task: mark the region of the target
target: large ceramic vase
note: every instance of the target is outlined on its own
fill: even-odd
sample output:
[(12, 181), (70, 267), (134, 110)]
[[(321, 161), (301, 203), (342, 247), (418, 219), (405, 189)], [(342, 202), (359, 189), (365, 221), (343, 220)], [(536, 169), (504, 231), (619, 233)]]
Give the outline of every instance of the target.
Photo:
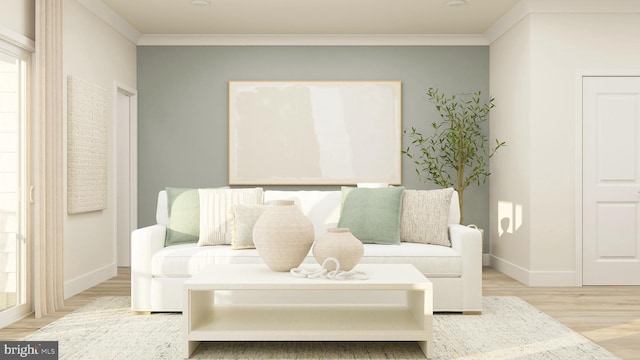
[[(313, 246), (312, 252), (315, 259), (320, 265), (328, 258), (336, 258), (339, 262), (340, 266), (340, 270), (348, 271), (354, 268), (361, 259), (364, 253), (364, 247), (361, 241), (354, 236), (347, 228), (329, 228), (326, 234), (318, 239)], [(336, 266), (334, 262), (329, 261), (325, 266), (329, 271), (335, 270)]]
[(314, 229), (312, 223), (299, 209), (293, 201), (279, 200), (270, 202), (263, 213), (255, 223), (253, 231), (253, 239), (256, 249), (261, 257), (271, 270), (285, 272), (297, 267), (302, 263), (309, 252), (314, 240)]

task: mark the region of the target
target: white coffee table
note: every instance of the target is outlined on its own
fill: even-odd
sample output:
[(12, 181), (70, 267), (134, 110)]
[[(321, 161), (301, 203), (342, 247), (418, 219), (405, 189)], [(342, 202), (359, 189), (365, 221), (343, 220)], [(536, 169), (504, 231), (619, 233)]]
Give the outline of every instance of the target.
[[(404, 264), (369, 265), (361, 264), (354, 269), (368, 274), (369, 280), (338, 280), (298, 278), (286, 272), (273, 272), (266, 265), (242, 264), (220, 264), (207, 267), (184, 283), (183, 337), (185, 344), (184, 356), (188, 359), (201, 341), (417, 341), (427, 358), (432, 358), (432, 283), (412, 265)], [(310, 271), (320, 266), (305, 265)]]

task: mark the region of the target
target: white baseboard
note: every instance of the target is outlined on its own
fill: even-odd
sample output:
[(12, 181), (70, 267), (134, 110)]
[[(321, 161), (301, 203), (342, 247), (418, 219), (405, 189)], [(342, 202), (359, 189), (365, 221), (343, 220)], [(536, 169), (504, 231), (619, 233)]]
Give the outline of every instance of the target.
[(516, 280), (528, 285), (529, 278), (529, 274), (527, 270), (523, 268), (508, 261), (491, 254), (488, 256), (490, 257), (489, 266)]
[(504, 259), (497, 257), (493, 255), (489, 255), (489, 265), (495, 269), (514, 279), (519, 281), (528, 286), (547, 286), (551, 287), (570, 286), (579, 286), (581, 285), (576, 283), (576, 271), (533, 271), (525, 269)]
[(114, 263), (95, 270), (79, 277), (66, 281), (64, 285), (64, 298), (66, 299), (116, 276), (117, 276), (117, 265)]
[(485, 253), (483, 253), (482, 261), (482, 265), (485, 266), (490, 266), (490, 256), (492, 255)]

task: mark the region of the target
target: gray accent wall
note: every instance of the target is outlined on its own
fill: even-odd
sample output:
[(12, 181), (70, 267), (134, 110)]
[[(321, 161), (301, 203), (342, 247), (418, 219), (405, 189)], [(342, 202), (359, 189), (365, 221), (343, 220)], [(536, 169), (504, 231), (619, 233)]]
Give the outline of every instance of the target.
[[(430, 123), (438, 117), (433, 105), (425, 98), (428, 87), (435, 86), (446, 92), (454, 93), (481, 91), (487, 95), (489, 91), (489, 46), (138, 46), (138, 65), (138, 223), (139, 227), (154, 224), (157, 193), (165, 187), (214, 187), (227, 185), (228, 167), (228, 80), (402, 80), (402, 120), (404, 129), (417, 128), (428, 133)], [(489, 186), (485, 184), (478, 188), (474, 186), (465, 192), (465, 223), (472, 223), (489, 230)], [(404, 156), (402, 174), (404, 187), (416, 189), (429, 189), (437, 186), (419, 182), (413, 164)], [(316, 189), (320, 187), (288, 186), (289, 189)], [(409, 139), (403, 138), (403, 148), (408, 147)], [(496, 107), (501, 105), (496, 98)]]

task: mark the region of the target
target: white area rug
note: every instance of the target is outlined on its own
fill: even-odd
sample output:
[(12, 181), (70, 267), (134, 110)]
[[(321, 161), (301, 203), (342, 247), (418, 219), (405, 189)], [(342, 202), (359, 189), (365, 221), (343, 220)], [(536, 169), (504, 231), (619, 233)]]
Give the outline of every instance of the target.
[[(434, 359), (599, 359), (618, 359), (614, 355), (516, 297), (483, 297), (483, 315), (435, 314), (434, 319)], [(131, 315), (129, 297), (103, 297), (54, 322), (24, 339), (32, 341), (59, 341), (59, 359), (182, 359), (181, 314)], [(225, 342), (201, 344), (192, 358), (201, 359), (425, 359), (416, 343), (410, 342)]]

